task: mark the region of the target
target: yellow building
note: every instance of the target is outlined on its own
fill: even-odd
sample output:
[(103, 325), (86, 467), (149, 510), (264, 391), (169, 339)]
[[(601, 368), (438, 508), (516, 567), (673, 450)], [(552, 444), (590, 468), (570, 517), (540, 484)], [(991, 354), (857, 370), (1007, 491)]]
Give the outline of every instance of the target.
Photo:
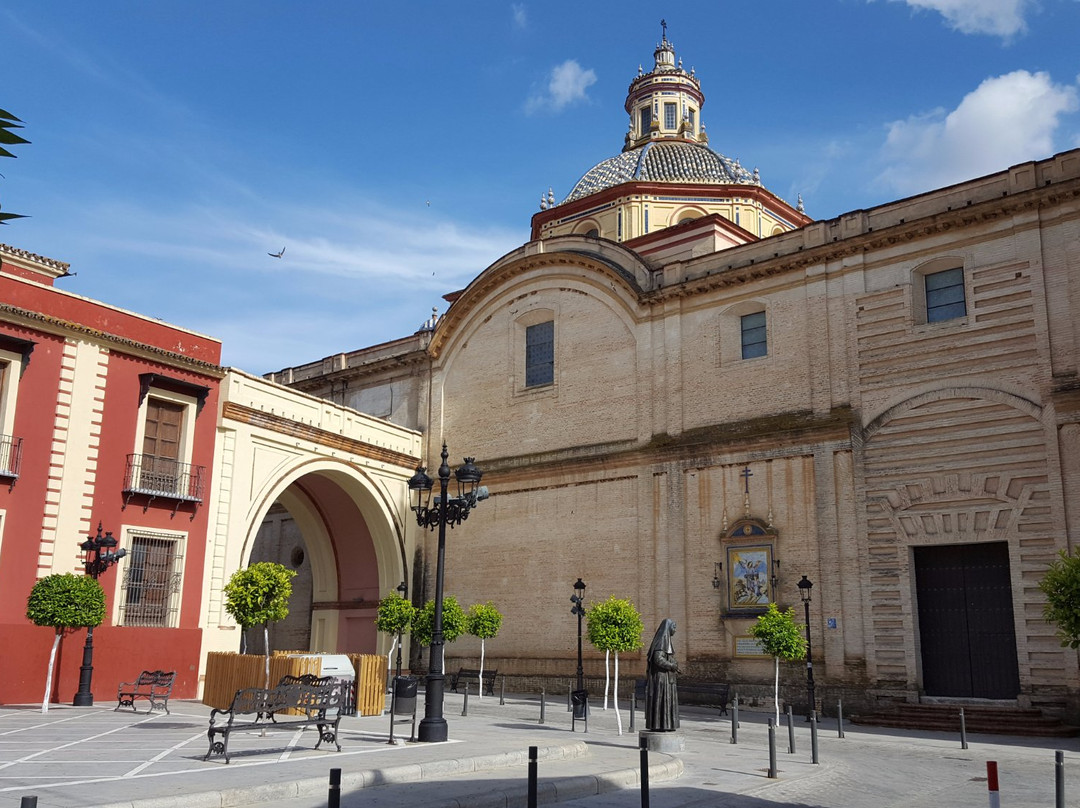
[[(705, 145), (700, 80), (682, 70), (667, 39), (656, 49), (654, 69), (633, 79), (625, 104), (631, 121), (623, 153), (592, 168), (562, 202), (547, 194), (530, 242), (485, 268), (415, 335), (270, 374), (274, 380), (422, 432), (425, 464), (434, 469), (444, 440), (455, 458), (475, 455), (492, 494), (450, 538), (445, 589), (465, 604), (491, 600), (505, 613), (504, 630), (487, 645), (488, 665), (512, 677), (512, 686), (566, 685), (576, 670), (576, 622), (568, 612), (575, 579), (585, 580), (587, 604), (614, 595), (634, 601), (649, 630), (668, 616), (678, 623), (678, 652), (686, 678), (731, 682), (742, 695), (769, 698), (773, 663), (756, 656), (747, 630), (768, 601), (801, 607), (799, 581), (813, 582), (810, 622), (819, 703), (864, 708), (939, 698), (986, 700), (1080, 717), (1077, 652), (1062, 648), (1044, 619), (1038, 581), (1058, 551), (1074, 547), (1080, 503), (1080, 395), (1076, 301), (1080, 280), (1080, 150), (1014, 166), (992, 175), (826, 221), (813, 221), (763, 188), (758, 177)], [(411, 596), (418, 602), (433, 595), (434, 539), (428, 533), (410, 567)], [(477, 666), (480, 644), (464, 638), (448, 648), (447, 670)], [(791, 665), (784, 673), (784, 698), (806, 702), (805, 668)], [(602, 676), (603, 655), (590, 652), (586, 675)], [(631, 653), (622, 663), (638, 674), (644, 661)]]

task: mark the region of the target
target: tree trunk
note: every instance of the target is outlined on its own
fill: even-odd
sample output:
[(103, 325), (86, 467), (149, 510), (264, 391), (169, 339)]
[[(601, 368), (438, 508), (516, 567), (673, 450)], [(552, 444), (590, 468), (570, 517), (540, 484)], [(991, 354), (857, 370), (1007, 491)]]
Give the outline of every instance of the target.
[(617, 719), (618, 735), (622, 734), (621, 714), (618, 705), (618, 687), (619, 665), (619, 655), (617, 650), (614, 655), (614, 676), (613, 699), (613, 705)]
[(264, 678), (265, 682), (264, 687), (269, 690), (270, 686), (270, 652), (268, 628), (268, 623), (264, 623), (264, 643), (265, 665), (265, 674)]
[(61, 629), (57, 628), (48, 663), (46, 684), (41, 713), (47, 713), (50, 699), (50, 693), (52, 689), (53, 677), (55, 661), (57, 650), (61, 637)]
[(608, 707), (609, 683), (610, 677), (610, 650), (605, 650), (605, 677), (604, 700), (603, 709), (607, 711)]
[[(392, 644), (387, 656), (388, 662), (388, 682), (394, 676), (393, 656), (397, 646), (398, 639), (398, 635), (392, 635)], [(389, 693), (389, 686), (388, 691)]]
[(775, 726), (779, 727), (780, 721), (779, 698), (779, 657), (774, 657), (774, 666), (775, 670), (774, 687)]
[(483, 673), (485, 657), (485, 642), (484, 638), (481, 638), (481, 656), (478, 680), (478, 698), (482, 699), (483, 693)]

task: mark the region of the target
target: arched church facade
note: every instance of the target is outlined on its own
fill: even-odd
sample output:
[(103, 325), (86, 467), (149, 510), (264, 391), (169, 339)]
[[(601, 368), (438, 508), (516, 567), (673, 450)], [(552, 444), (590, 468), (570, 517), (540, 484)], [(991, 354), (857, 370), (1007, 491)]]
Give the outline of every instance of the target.
[[(1075, 294), (1080, 268), (1080, 151), (1069, 152), (921, 196), (816, 222), (763, 187), (760, 176), (711, 150), (703, 136), (701, 82), (675, 65), (674, 48), (666, 39), (657, 47), (655, 68), (633, 80), (627, 100), (630, 123), (622, 154), (596, 165), (560, 203), (549, 190), (531, 224), (533, 240), (487, 267), (465, 289), (447, 296), (451, 306), (409, 338), (271, 374), (276, 381), (357, 406), (395, 394), (396, 408), (383, 416), (423, 434), (422, 456), (430, 469), (444, 440), (454, 457), (475, 456), (491, 494), (448, 539), (445, 590), (465, 604), (492, 600), (506, 616), (500, 635), (486, 644), (488, 664), (520, 686), (566, 686), (576, 667), (576, 623), (569, 611), (574, 580), (586, 582), (586, 604), (613, 596), (632, 599), (650, 628), (667, 616), (677, 621), (684, 676), (733, 683), (742, 694), (769, 693), (773, 666), (748, 639), (749, 627), (769, 601), (801, 608), (799, 580), (813, 582), (809, 625), (818, 697), (867, 707), (932, 697), (1003, 700), (1078, 716), (1077, 653), (1062, 647), (1043, 617), (1038, 580), (1059, 551), (1073, 549), (1080, 492)], [(434, 537), (421, 538), (417, 603), (433, 593)], [(466, 637), (447, 647), (447, 669), (478, 664), (480, 643)], [(792, 665), (784, 674), (785, 698), (805, 702), (805, 667)], [(603, 678), (603, 654), (586, 649), (586, 676)], [(623, 654), (624, 671), (643, 672), (640, 655)]]

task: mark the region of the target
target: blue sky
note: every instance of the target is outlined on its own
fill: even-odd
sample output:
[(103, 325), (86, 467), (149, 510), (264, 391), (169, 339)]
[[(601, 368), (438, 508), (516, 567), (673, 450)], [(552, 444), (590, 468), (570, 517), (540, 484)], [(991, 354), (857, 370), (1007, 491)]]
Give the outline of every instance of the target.
[(22, 118), (30, 145), (15, 146), (18, 159), (0, 161), (0, 208), (31, 215), (0, 228), (0, 242), (68, 262), (77, 275), (57, 282), (61, 288), (219, 337), (225, 364), (263, 373), (408, 335), (487, 265), (528, 239), (530, 219), (549, 185), (560, 200), (591, 166), (621, 150), (627, 119), (621, 105), (639, 64), (649, 70), (662, 16), (684, 68), (694, 67), (707, 97), (701, 114), (714, 149), (760, 170), (764, 185), (793, 204), (801, 193), (809, 215), (824, 220), (1080, 146), (1080, 0), (776, 0), (770, 3), (404, 2), (400, 3), (235, 1), (228, 2), (9, 0), (0, 9), (0, 107)]

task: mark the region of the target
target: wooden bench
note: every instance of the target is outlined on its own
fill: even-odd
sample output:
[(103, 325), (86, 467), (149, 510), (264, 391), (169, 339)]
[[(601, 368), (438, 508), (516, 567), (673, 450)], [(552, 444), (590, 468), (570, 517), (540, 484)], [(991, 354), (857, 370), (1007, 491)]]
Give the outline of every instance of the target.
[[(730, 700), (730, 685), (726, 683), (691, 681), (678, 680), (677, 685), (680, 704), (694, 704), (712, 706), (719, 708), (722, 716), (727, 714), (727, 705)], [(644, 706), (646, 679), (640, 678), (635, 680), (634, 696), (637, 704)], [(684, 695), (690, 697), (684, 699)]]
[[(287, 676), (274, 688), (247, 688), (237, 691), (228, 710), (215, 708), (211, 711), (208, 730), (209, 748), (204, 760), (215, 754), (224, 755), (226, 763), (230, 762), (228, 747), (230, 733), (239, 730), (294, 730), (312, 726), (317, 728), (318, 740), (314, 748), (319, 749), (323, 741), (335, 744), (337, 751), (341, 750), (338, 735), (342, 707), (344, 703), (343, 684), (333, 677), (318, 677), (309, 674), (299, 677)], [(284, 714), (286, 710), (296, 710), (300, 714)], [(219, 725), (218, 716), (226, 720)]]
[[(461, 668), (451, 679), (451, 690), (457, 693), (459, 685), (480, 681), (480, 673), (479, 669), (469, 669)], [(484, 686), (484, 692), (494, 697), (494, 687), (495, 679), (498, 674), (497, 670), (485, 671), (483, 676)]]
[(123, 707), (130, 707), (137, 712), (137, 708), (134, 703), (136, 699), (146, 699), (149, 703), (147, 713), (157, 709), (163, 709), (169, 715), (168, 702), (175, 681), (176, 671), (167, 672), (159, 670), (151, 671), (143, 670), (134, 681), (120, 683), (118, 687), (118, 705), (114, 708), (114, 712)]

